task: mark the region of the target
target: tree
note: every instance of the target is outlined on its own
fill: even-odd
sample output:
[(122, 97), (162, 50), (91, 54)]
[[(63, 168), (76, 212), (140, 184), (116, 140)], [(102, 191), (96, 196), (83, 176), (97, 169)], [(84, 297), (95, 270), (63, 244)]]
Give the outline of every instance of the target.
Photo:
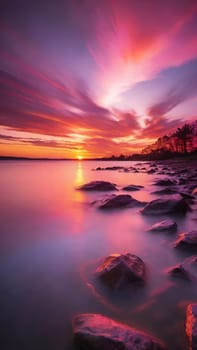
[(182, 145), (182, 152), (187, 153), (187, 144), (190, 140), (191, 141), (193, 129), (191, 125), (187, 124), (184, 124), (183, 127), (177, 129), (176, 133), (175, 131), (175, 136), (181, 141)]

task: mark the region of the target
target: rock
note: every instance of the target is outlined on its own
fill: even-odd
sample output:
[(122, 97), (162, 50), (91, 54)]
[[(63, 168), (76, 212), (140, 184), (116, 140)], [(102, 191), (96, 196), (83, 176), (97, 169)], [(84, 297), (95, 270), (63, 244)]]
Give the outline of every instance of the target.
[(175, 189), (171, 188), (164, 188), (166, 189), (158, 190), (151, 193), (153, 194), (157, 194), (161, 195), (160, 194), (166, 195), (175, 194), (179, 192)]
[(177, 265), (173, 267), (171, 267), (168, 271), (168, 272), (171, 276), (172, 277), (180, 278), (186, 280), (190, 281), (191, 279), (190, 273), (180, 264), (178, 265)]
[(141, 211), (142, 214), (149, 215), (154, 215), (173, 214), (185, 214), (188, 210), (189, 212), (190, 208), (185, 199), (180, 197), (181, 196), (175, 196), (171, 199), (157, 199), (152, 201), (145, 206)]
[(134, 191), (142, 189), (144, 186), (138, 185), (130, 185), (123, 187), (122, 190), (129, 191)]
[(110, 167), (101, 168), (103, 167), (97, 167), (96, 169), (92, 169), (97, 171), (104, 170), (102, 171), (107, 170), (115, 170), (113, 171), (123, 169), (125, 168), (121, 166), (112, 166)]
[(149, 230), (147, 231), (156, 232), (165, 232), (169, 233), (176, 232), (177, 230), (177, 226), (176, 222), (170, 219), (166, 220), (158, 222), (151, 226)]
[(139, 282), (144, 283), (146, 276), (146, 270), (145, 265), (142, 259), (137, 256), (130, 253), (124, 254), (113, 254), (105, 258), (98, 267), (95, 272), (95, 276), (101, 280), (103, 284), (113, 289), (120, 289), (127, 286), (131, 285), (135, 282)]
[(179, 185), (185, 185), (189, 182), (188, 179), (184, 178), (180, 178), (179, 181)]
[(96, 201), (93, 203), (98, 203), (98, 207), (101, 209), (108, 209), (125, 208), (140, 207), (145, 205), (147, 203), (145, 202), (141, 202), (133, 198), (132, 196), (128, 195), (114, 195), (110, 196), (101, 200)]
[(168, 179), (161, 179), (157, 181), (154, 183), (154, 185), (159, 186), (171, 186), (176, 184), (176, 182), (172, 180)]
[(156, 172), (156, 170), (152, 169), (151, 169), (147, 171), (147, 174), (152, 174)]
[(197, 247), (197, 231), (189, 231), (191, 232), (184, 233), (184, 232), (179, 234), (179, 236), (176, 242), (175, 243), (175, 247), (184, 248), (195, 249), (196, 251)]
[(188, 259), (185, 260), (188, 260), (191, 265), (195, 264), (197, 267), (197, 256), (193, 256)]
[(115, 321), (109, 318), (99, 314), (79, 314), (74, 317), (73, 324), (74, 341), (81, 349), (96, 350), (162, 350), (166, 349), (163, 343), (159, 340), (148, 334)]
[(197, 350), (197, 303), (192, 303), (194, 304), (190, 304), (187, 306), (186, 315), (186, 332), (189, 342), (189, 350)]
[(197, 187), (195, 187), (192, 192), (192, 195), (197, 195)]
[(194, 256), (190, 256), (185, 259), (182, 263), (183, 268), (189, 272), (191, 279), (197, 283), (197, 255), (192, 255)]
[(107, 167), (103, 169), (106, 170), (115, 170), (113, 171), (117, 170), (124, 169), (124, 167), (120, 166), (114, 166), (110, 167)]
[(195, 203), (195, 197), (192, 195), (186, 192), (179, 192), (180, 196), (182, 196), (187, 202), (187, 203), (191, 204), (191, 205)]
[(131, 169), (127, 168), (123, 168), (118, 172), (124, 172), (128, 173), (131, 172)]
[(117, 190), (116, 185), (112, 183), (105, 181), (93, 181), (91, 182), (83, 185), (78, 189), (85, 191), (112, 191)]

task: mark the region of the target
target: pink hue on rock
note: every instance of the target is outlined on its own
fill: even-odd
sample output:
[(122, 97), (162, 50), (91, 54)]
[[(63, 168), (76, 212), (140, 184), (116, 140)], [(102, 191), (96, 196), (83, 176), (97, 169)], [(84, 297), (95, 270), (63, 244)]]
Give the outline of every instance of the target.
[(73, 326), (74, 338), (75, 342), (81, 349), (94, 350), (162, 350), (166, 349), (163, 343), (158, 339), (148, 334), (115, 321), (109, 318), (99, 314), (80, 314), (76, 315), (73, 321)]
[(170, 219), (166, 219), (168, 220), (164, 220), (156, 223), (152, 225), (148, 231), (157, 232), (164, 232), (171, 233), (176, 231), (177, 230), (177, 226), (176, 222)]
[(192, 194), (193, 195), (197, 195), (197, 187), (193, 189)]
[(194, 304), (190, 304), (187, 306), (186, 317), (186, 332), (189, 342), (189, 350), (197, 350), (197, 303), (192, 303)]
[(93, 203), (96, 203), (100, 209), (111, 209), (126, 208), (141, 207), (147, 204), (145, 203), (147, 202), (142, 202), (137, 200), (130, 195), (124, 194), (120, 194), (122, 195), (112, 195), (102, 199), (96, 201)]
[(166, 199), (158, 199), (154, 200), (149, 203), (141, 210), (142, 214), (149, 215), (154, 215), (173, 214), (186, 214), (187, 211), (190, 210), (189, 206), (186, 201), (186, 200), (182, 198), (178, 195), (179, 196), (174, 196), (174, 198)]
[(79, 189), (85, 191), (112, 191), (117, 190), (116, 185), (112, 183), (105, 181), (94, 181), (90, 182), (81, 186)]
[(197, 248), (197, 231), (195, 230), (196, 231), (192, 231), (185, 233), (184, 232), (179, 234), (179, 236), (176, 242), (175, 243), (175, 247), (192, 248)]
[(119, 289), (130, 285), (135, 282), (145, 282), (146, 270), (145, 264), (142, 259), (137, 256), (130, 253), (124, 254), (113, 254), (105, 258), (102, 262), (98, 267), (95, 274), (104, 284), (111, 288)]

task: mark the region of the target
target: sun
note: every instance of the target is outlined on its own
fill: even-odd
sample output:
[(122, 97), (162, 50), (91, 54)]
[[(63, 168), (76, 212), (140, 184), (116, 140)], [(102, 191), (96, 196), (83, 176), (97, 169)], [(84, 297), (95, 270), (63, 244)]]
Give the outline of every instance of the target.
[(77, 157), (78, 160), (82, 160), (84, 158), (80, 155), (78, 156)]

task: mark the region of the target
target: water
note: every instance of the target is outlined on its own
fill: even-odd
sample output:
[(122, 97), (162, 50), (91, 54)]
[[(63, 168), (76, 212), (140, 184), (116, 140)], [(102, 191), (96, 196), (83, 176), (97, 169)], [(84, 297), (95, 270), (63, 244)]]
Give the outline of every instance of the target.
[[(139, 200), (151, 200), (156, 197), (150, 193), (155, 189), (152, 185), (154, 179), (160, 176), (143, 173), (123, 173), (116, 171), (91, 171), (98, 166), (109, 166), (108, 162), (88, 161), (2, 161), (0, 165), (0, 205), (1, 255), (0, 272), (1, 286), (0, 290), (1, 310), (0, 314), (3, 333), (3, 350), (32, 349), (62, 350), (67, 349), (73, 350), (71, 321), (74, 314), (82, 312), (100, 313), (149, 332), (165, 341), (171, 350), (182, 350), (188, 348), (184, 332), (185, 310), (187, 303), (196, 300), (196, 284), (183, 281), (172, 281), (165, 272), (166, 268), (182, 261), (188, 254), (174, 249), (173, 244), (177, 235), (151, 234), (146, 231), (154, 222), (167, 217), (146, 217), (141, 215), (138, 208), (104, 212), (98, 210), (88, 203), (103, 195), (99, 193), (87, 193), (75, 190), (79, 185), (94, 180), (106, 180), (116, 183), (121, 187), (130, 184), (145, 185), (144, 189), (130, 193)], [(128, 251), (141, 257), (147, 265), (149, 273), (146, 287), (127, 296), (120, 296), (119, 300), (109, 296), (96, 294), (91, 287), (88, 270), (91, 265), (108, 254)], [(193, 229), (197, 222), (192, 219), (192, 212), (184, 218), (176, 218), (180, 231)], [(132, 162), (110, 162), (110, 166), (115, 165), (130, 166)]]

